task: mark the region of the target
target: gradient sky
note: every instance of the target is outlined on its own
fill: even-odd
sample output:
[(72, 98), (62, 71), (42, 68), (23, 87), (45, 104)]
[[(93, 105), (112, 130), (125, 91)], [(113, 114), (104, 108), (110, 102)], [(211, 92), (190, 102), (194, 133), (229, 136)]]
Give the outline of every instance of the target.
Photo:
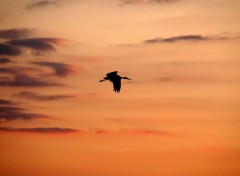
[[(0, 138), (0, 175), (11, 176), (122, 176), (235, 176), (240, 175), (239, 163), (240, 159), (240, 57), (240, 12), (240, 1), (236, 0), (80, 0), (0, 0)], [(122, 80), (122, 91), (118, 94), (114, 93), (111, 82), (98, 83), (107, 73), (116, 70), (122, 76), (128, 76), (132, 81)]]

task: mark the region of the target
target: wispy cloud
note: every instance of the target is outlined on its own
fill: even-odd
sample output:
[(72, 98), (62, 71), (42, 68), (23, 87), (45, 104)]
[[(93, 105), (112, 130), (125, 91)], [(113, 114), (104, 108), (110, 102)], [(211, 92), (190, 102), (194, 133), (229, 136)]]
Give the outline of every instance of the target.
[(96, 133), (97, 134), (121, 134), (138, 135), (151, 135), (168, 136), (173, 136), (174, 134), (170, 132), (158, 130), (154, 130), (138, 129), (126, 129), (126, 128), (119, 130), (115, 130), (117, 131), (105, 129), (91, 128), (93, 129), (89, 129), (92, 131)]
[(27, 75), (21, 74), (17, 74), (12, 78), (1, 80), (0, 81), (0, 86), (5, 86), (22, 87), (38, 87), (55, 86), (62, 86), (64, 85), (53, 81), (48, 80), (44, 80), (40, 78), (32, 77)]
[(154, 135), (164, 137), (170, 137), (175, 136), (175, 133), (168, 132), (166, 131), (154, 130), (134, 129), (128, 129), (112, 130), (106, 129), (92, 128), (88, 130), (84, 130), (69, 128), (49, 127), (28, 128), (18, 128), (4, 127), (0, 127), (0, 132), (15, 132), (34, 133), (41, 133), (45, 134), (58, 133), (69, 133), (80, 132), (84, 134), (88, 134), (88, 133), (92, 134), (101, 135), (143, 135)]
[(58, 0), (40, 0), (36, 1), (33, 1), (27, 5), (27, 9), (31, 10), (34, 9), (39, 8), (43, 8), (45, 7), (58, 5), (60, 1)]
[(217, 36), (210, 36), (194, 35), (179, 35), (181, 36), (177, 36), (166, 38), (156, 38), (150, 39), (143, 41), (143, 43), (148, 44), (165, 43), (170, 43), (182, 41), (202, 41), (215, 40), (226, 39), (225, 37)]
[(65, 41), (64, 39), (54, 38), (31, 38), (29, 39), (23, 39), (11, 40), (7, 42), (8, 44), (16, 46), (21, 47), (29, 48), (36, 52), (36, 54), (40, 54), (42, 52), (50, 51), (54, 51), (56, 50), (54, 46), (55, 45), (57, 45)]
[(1, 55), (16, 56), (21, 54), (22, 53), (19, 47), (13, 46), (14, 45), (0, 43), (0, 55)]
[(14, 105), (17, 104), (13, 102), (8, 100), (0, 99), (0, 105)]
[(7, 67), (9, 68), (0, 68), (0, 73), (7, 73), (12, 74), (16, 74), (17, 72), (15, 69), (11, 68)]
[(0, 106), (0, 122), (3, 122), (17, 120), (21, 119), (24, 120), (30, 120), (38, 118), (47, 118), (47, 116), (41, 114), (33, 113), (25, 113), (26, 109), (20, 107), (12, 106)]
[(24, 108), (18, 106), (18, 103), (11, 101), (3, 99), (0, 99), (0, 123), (3, 122), (5, 122), (17, 120), (31, 120), (41, 118), (49, 118), (46, 116), (41, 114), (35, 113), (31, 113), (25, 112), (28, 110)]
[(28, 74), (33, 73), (39, 73), (41, 70), (37, 68), (27, 67), (18, 66), (15, 66), (11, 67), (0, 68), (0, 73), (7, 73), (12, 75), (21, 74), (25, 74), (30, 73)]
[(121, 2), (119, 3), (126, 4), (134, 5), (137, 4), (144, 4), (157, 3), (161, 4), (166, 3), (172, 3), (180, 0), (118, 0)]
[(63, 77), (76, 72), (78, 70), (75, 67), (64, 63), (48, 62), (32, 62), (32, 64), (34, 64), (38, 65), (52, 68), (55, 71), (55, 75), (61, 77)]
[(154, 130), (135, 129), (123, 129), (122, 132), (125, 133), (134, 134), (138, 134), (153, 135), (167, 136), (171, 136), (174, 134), (166, 131)]
[(168, 3), (178, 1), (180, 0), (151, 0), (149, 1), (160, 3)]
[(7, 29), (5, 30), (0, 30), (0, 38), (7, 39), (16, 39), (25, 38), (29, 36), (29, 35), (33, 33), (33, 30), (31, 29)]
[(239, 38), (238, 36), (234, 37), (227, 36), (221, 35), (216, 35), (208, 36), (200, 35), (196, 34), (198, 35), (182, 35), (165, 38), (157, 37), (158, 38), (147, 39), (143, 41), (140, 43), (131, 43), (119, 44), (116, 46), (125, 47), (135, 47), (147, 44), (148, 45), (154, 44), (158, 44), (162, 43), (162, 44), (166, 43), (170, 44), (168, 43), (188, 42), (191, 43), (195, 42), (212, 41), (222, 41), (238, 39)]
[(29, 99), (35, 101), (45, 101), (58, 100), (62, 99), (76, 97), (73, 95), (44, 95), (34, 92), (32, 92), (24, 91), (19, 93), (13, 94), (13, 98), (14, 97), (22, 99)]
[(174, 75), (172, 76), (163, 76), (156, 79), (157, 82), (164, 82), (168, 83), (173, 82), (189, 83), (204, 82), (211, 82), (215, 80), (211, 77), (198, 75)]
[(12, 61), (8, 58), (2, 57), (4, 58), (0, 58), (0, 64), (4, 64), (9, 63)]
[(30, 128), (16, 128), (4, 127), (0, 127), (0, 132), (15, 132), (32, 133), (37, 133), (46, 134), (50, 134), (61, 133), (59, 134), (68, 133), (72, 133), (79, 132), (79, 130), (70, 128), (66, 128), (52, 127), (46, 127)]

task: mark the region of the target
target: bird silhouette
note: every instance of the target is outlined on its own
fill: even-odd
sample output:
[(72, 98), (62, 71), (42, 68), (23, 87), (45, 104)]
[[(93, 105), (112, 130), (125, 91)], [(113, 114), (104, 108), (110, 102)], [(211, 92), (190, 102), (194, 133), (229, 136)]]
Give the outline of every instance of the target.
[(124, 79), (131, 80), (130, 78), (126, 77), (122, 77), (118, 75), (117, 76), (117, 71), (112, 72), (108, 73), (106, 75), (106, 78), (105, 76), (102, 80), (98, 81), (101, 82), (108, 80), (113, 83), (113, 89), (114, 87), (113, 91), (116, 91), (114, 92), (119, 93), (121, 88), (121, 79)]

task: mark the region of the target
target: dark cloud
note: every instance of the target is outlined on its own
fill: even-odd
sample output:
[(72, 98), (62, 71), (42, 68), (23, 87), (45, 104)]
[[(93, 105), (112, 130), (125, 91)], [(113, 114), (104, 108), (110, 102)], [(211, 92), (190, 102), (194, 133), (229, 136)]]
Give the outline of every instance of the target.
[(30, 120), (38, 118), (47, 118), (47, 116), (39, 114), (33, 113), (28, 113), (24, 112), (26, 109), (18, 107), (12, 106), (0, 106), (0, 122), (3, 122), (17, 120), (21, 119), (24, 120)]
[(12, 75), (28, 73), (37, 73), (41, 70), (40, 69), (28, 67), (14, 66), (12, 67), (10, 67), (0, 68), (0, 73), (7, 73)]
[(128, 134), (145, 135), (155, 135), (166, 136), (170, 136), (174, 135), (173, 133), (165, 131), (156, 130), (152, 130), (136, 129), (123, 129), (115, 131), (105, 129), (91, 128), (90, 130), (96, 133), (97, 134), (103, 134), (101, 135), (108, 134), (120, 133), (123, 134)]
[(178, 83), (193, 83), (208, 82), (212, 82), (215, 80), (212, 78), (207, 76), (199, 75), (172, 75), (174, 76), (170, 76), (160, 77), (156, 79), (159, 82), (164, 82), (169, 83), (173, 82)]
[(2, 57), (4, 58), (0, 58), (0, 64), (4, 64), (9, 63), (12, 61), (8, 58)]
[(79, 132), (79, 130), (70, 128), (66, 128), (52, 127), (47, 127), (31, 128), (16, 128), (4, 127), (0, 127), (0, 132), (16, 132), (33, 133), (40, 133), (47, 134), (62, 133), (60, 134), (65, 133), (70, 133)]
[(158, 3), (162, 3), (160, 4), (165, 3), (172, 3), (180, 0), (118, 0), (121, 2), (119, 3), (126, 4), (134, 5), (137, 4), (143, 4)]
[(57, 100), (62, 99), (76, 97), (72, 95), (42, 95), (34, 92), (22, 91), (24, 92), (17, 93), (12, 96), (14, 97), (24, 99), (28, 99), (36, 101), (44, 101)]
[(21, 52), (20, 48), (9, 44), (6, 44), (0, 43), (0, 55), (6, 55), (13, 56), (20, 55), (21, 53)]
[(32, 62), (32, 64), (41, 65), (39, 66), (44, 66), (52, 68), (55, 72), (55, 75), (61, 77), (63, 77), (75, 72), (76, 72), (76, 68), (73, 67), (73, 66), (66, 64), (62, 63), (50, 62)]
[(163, 3), (170, 3), (175, 2), (180, 0), (149, 0), (150, 2)]
[(18, 39), (27, 37), (34, 31), (30, 29), (8, 29), (6, 30), (0, 30), (0, 38), (7, 39)]
[(24, 47), (29, 48), (37, 52), (35, 53), (38, 54), (39, 54), (44, 51), (55, 51), (55, 49), (54, 45), (60, 44), (62, 40), (63, 42), (63, 39), (53, 38), (31, 38), (29, 39), (25, 39), (11, 40), (7, 43), (9, 44), (21, 47)]
[(144, 43), (148, 44), (163, 43), (170, 43), (182, 41), (200, 41), (215, 40), (226, 39), (223, 37), (208, 36), (196, 35), (180, 35), (182, 36), (178, 36), (167, 38), (157, 38), (145, 40)]
[(10, 68), (0, 68), (0, 73), (4, 73), (15, 74), (16, 72), (14, 69)]
[(143, 3), (143, 0), (118, 0), (122, 3), (129, 4), (136, 4)]
[(8, 76), (0, 76), (0, 82), (7, 81), (10, 79)]
[(150, 1), (162, 3), (163, 2), (170, 2), (179, 1), (177, 0), (150, 0)]
[(11, 101), (2, 99), (0, 99), (0, 105), (15, 105), (15, 103)]
[(27, 5), (27, 9), (31, 10), (32, 9), (39, 8), (43, 8), (49, 6), (53, 6), (58, 5), (59, 1), (60, 0), (56, 1), (58, 0), (50, 0), (52, 1), (48, 0), (38, 0), (40, 1), (31, 2), (31, 3)]
[(21, 74), (17, 74), (13, 76), (13, 78), (6, 79), (4, 80), (0, 80), (0, 86), (5, 86), (22, 87), (38, 87), (55, 86), (63, 86), (62, 84), (55, 82), (47, 80), (45, 80), (38, 78), (33, 77)]
[(138, 134), (154, 135), (169, 136), (170, 136), (174, 134), (166, 131), (154, 130), (135, 129), (123, 129), (122, 131), (123, 133)]

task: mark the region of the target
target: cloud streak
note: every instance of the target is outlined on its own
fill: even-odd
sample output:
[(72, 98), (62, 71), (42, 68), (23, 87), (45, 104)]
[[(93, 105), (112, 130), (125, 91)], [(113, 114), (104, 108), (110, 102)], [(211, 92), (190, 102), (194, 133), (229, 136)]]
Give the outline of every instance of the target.
[(59, 44), (63, 41), (65, 41), (65, 40), (57, 38), (32, 38), (28, 39), (23, 39), (11, 40), (7, 42), (10, 45), (18, 46), (19, 47), (23, 47), (31, 49), (37, 53), (35, 54), (41, 54), (39, 53), (50, 51), (54, 51), (56, 50), (54, 46)]
[(38, 65), (52, 68), (55, 72), (55, 75), (60, 77), (64, 77), (68, 75), (76, 72), (77, 70), (76, 68), (70, 65), (62, 63), (50, 62), (32, 62), (32, 64), (34, 64)]
[(197, 75), (180, 75), (176, 76), (170, 76), (160, 77), (155, 80), (158, 82), (164, 82), (168, 83), (173, 82), (185, 83), (189, 83), (206, 82), (210, 82), (214, 81), (214, 79), (210, 77)]
[[(18, 120), (20, 119), (25, 120), (30, 120), (38, 118), (47, 118), (47, 116), (41, 114), (33, 113), (28, 113), (24, 112), (26, 109), (18, 107), (12, 106), (0, 106), (0, 122), (4, 122)], [(7, 103), (6, 101), (5, 103)]]
[(165, 43), (171, 43), (183, 41), (190, 41), (194, 42), (199, 41), (204, 41), (215, 40), (226, 39), (223, 37), (219, 37), (221, 36), (216, 37), (212, 36), (193, 35), (179, 35), (181, 36), (177, 36), (166, 38), (157, 38), (145, 40), (144, 39), (143, 43), (148, 44)]
[(2, 57), (4, 58), (0, 58), (0, 64), (12, 63), (10, 62), (12, 61), (8, 58)]
[(33, 34), (33, 30), (29, 29), (8, 29), (6, 30), (0, 30), (0, 38), (7, 39), (17, 39), (24, 38), (28, 37), (32, 32)]
[(38, 87), (55, 86), (62, 86), (64, 85), (53, 81), (40, 79), (40, 78), (33, 77), (22, 74), (16, 74), (13, 78), (9, 78), (2, 80), (0, 80), (0, 86), (20, 87)]
[(165, 131), (157, 130), (153, 130), (137, 129), (124, 129), (123, 128), (122, 133), (133, 134), (140, 134), (149, 135), (153, 135), (168, 136), (172, 136), (173, 134), (169, 132)]
[(157, 130), (153, 130), (137, 129), (123, 129), (116, 131), (103, 129), (93, 128), (94, 129), (90, 129), (97, 134), (103, 134), (101, 135), (108, 134), (121, 134), (138, 135), (151, 135), (168, 136), (172, 136), (175, 134), (165, 131)]
[(32, 10), (32, 9), (41, 8), (45, 8), (45, 7), (58, 5), (59, 1), (55, 0), (49, 1), (51, 0), (41, 0), (39, 1), (33, 2), (28, 5), (27, 4), (27, 9)]
[(153, 135), (165, 137), (170, 137), (176, 135), (174, 134), (169, 132), (156, 130), (152, 130), (134, 129), (130, 129), (112, 130), (104, 129), (92, 128), (88, 130), (82, 130), (70, 128), (49, 127), (27, 128), (16, 128), (4, 127), (0, 127), (0, 132), (15, 132), (34, 133), (41, 133), (45, 134), (60, 133), (71, 133), (80, 132), (84, 134), (88, 133), (92, 134), (101, 135)]
[(0, 105), (15, 105), (15, 103), (11, 101), (2, 99), (0, 99)]
[(16, 56), (21, 54), (22, 53), (19, 47), (13, 46), (14, 45), (0, 43), (0, 55), (1, 55)]
[(132, 5), (143, 4), (147, 4), (156, 3), (161, 4), (165, 3), (164, 4), (168, 3), (172, 3), (180, 0), (118, 0), (121, 2), (119, 3)]
[(0, 68), (0, 73), (7, 73), (13, 75), (20, 74), (24, 74), (29, 73), (27, 74), (33, 73), (37, 73), (41, 70), (40, 69), (28, 67), (16, 66), (12, 67), (10, 67)]
[(44, 95), (33, 92), (23, 91), (24, 92), (17, 93), (12, 96), (17, 98), (24, 99), (29, 99), (35, 101), (47, 101), (58, 100), (62, 99), (76, 97), (73, 95)]
[(79, 130), (70, 128), (66, 128), (52, 127), (46, 127), (30, 128), (16, 128), (4, 127), (0, 127), (0, 132), (18, 132), (29, 133), (33, 133), (50, 134), (57, 134), (74, 133), (79, 132)]

